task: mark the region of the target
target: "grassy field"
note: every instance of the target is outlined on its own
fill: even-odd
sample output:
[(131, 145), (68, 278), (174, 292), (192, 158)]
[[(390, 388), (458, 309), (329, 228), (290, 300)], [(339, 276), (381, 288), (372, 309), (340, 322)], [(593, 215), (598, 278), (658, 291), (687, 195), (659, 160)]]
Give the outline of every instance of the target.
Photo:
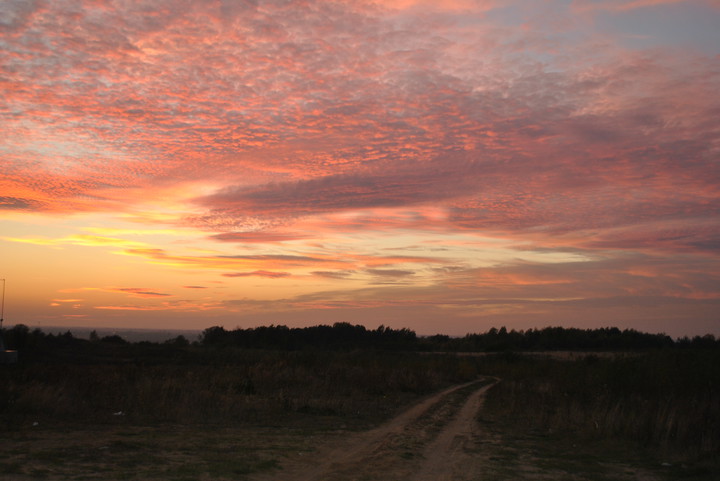
[(400, 404), (448, 385), (473, 379), (478, 375), (477, 366), (469, 359), (371, 351), (337, 352), (303, 352), (138, 346), (112, 346), (107, 351), (69, 358), (49, 358), (2, 368), (0, 372), (0, 419), (9, 431), (33, 422), (122, 423), (219, 423), (226, 424), (267, 423), (304, 414), (331, 418), (335, 417), (359, 426), (384, 418)]
[[(590, 355), (574, 361), (511, 355), (500, 356), (493, 362), (495, 372), (504, 378), (488, 395), (482, 417), (485, 422), (499, 426), (504, 433), (537, 440), (532, 445), (543, 448), (545, 459), (565, 459), (571, 462), (567, 453), (577, 453), (576, 459), (601, 453), (617, 459), (630, 453), (662, 466), (672, 479), (720, 479), (720, 353), (716, 350), (666, 350), (604, 357)], [(552, 450), (560, 445), (566, 448)]]
[[(717, 350), (669, 350), (611, 356), (587, 356), (572, 361), (513, 354), (466, 356), (375, 351), (281, 351), (185, 346), (96, 343), (81, 350), (69, 349), (26, 356), (18, 365), (0, 366), (0, 421), (4, 434), (0, 446), (0, 471), (17, 479), (242, 479), (250, 474), (276, 471), (284, 458), (312, 451), (315, 439), (341, 432), (363, 430), (386, 420), (417, 399), (451, 385), (475, 379), (482, 374), (503, 378), (489, 393), (479, 422), (509, 445), (515, 443), (545, 462), (580, 469), (587, 457), (605, 455), (622, 462), (629, 453), (651, 466), (661, 466), (670, 478), (716, 479), (720, 449), (720, 357)], [(499, 442), (496, 466), (506, 466)], [(575, 446), (573, 455), (562, 447)]]
[(0, 366), (0, 421), (4, 434), (0, 442), (0, 472), (17, 479), (235, 479), (248, 474), (275, 469), (284, 456), (308, 451), (315, 437), (334, 432), (366, 429), (385, 420), (412, 401), (449, 385), (474, 379), (479, 375), (473, 360), (452, 357), (366, 351), (340, 352), (295, 352), (153, 345), (100, 344), (86, 345), (83, 350), (70, 349), (28, 356), (20, 364)]

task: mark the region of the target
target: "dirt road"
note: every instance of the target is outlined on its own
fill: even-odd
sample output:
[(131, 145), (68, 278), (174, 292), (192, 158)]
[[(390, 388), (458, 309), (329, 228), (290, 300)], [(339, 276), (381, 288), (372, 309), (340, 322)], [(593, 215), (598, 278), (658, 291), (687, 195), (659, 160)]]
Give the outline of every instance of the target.
[(343, 438), (334, 440), (333, 445), (323, 447), (316, 453), (303, 459), (288, 460), (283, 470), (272, 474), (269, 479), (284, 481), (304, 481), (401, 480), (432, 481), (448, 480), (459, 481), (477, 479), (478, 468), (477, 461), (463, 450), (464, 444), (471, 441), (477, 424), (475, 418), (486, 390), (496, 381), (492, 380), (481, 380), (453, 387), (437, 394), (412, 407), (382, 426), (367, 432), (350, 434)]

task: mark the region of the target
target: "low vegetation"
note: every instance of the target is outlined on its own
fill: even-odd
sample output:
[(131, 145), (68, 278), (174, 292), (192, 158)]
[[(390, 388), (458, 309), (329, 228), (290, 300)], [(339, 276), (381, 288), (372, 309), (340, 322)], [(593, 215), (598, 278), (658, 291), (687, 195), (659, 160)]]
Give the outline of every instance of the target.
[(511, 355), (502, 356), (504, 361), (497, 360), (493, 368), (504, 379), (488, 395), (483, 416), (519, 430), (583, 443), (612, 442), (627, 442), (650, 453), (668, 466), (693, 465), (701, 471), (717, 472), (720, 452), (720, 350), (692, 349), (676, 349), (607, 357), (589, 356), (571, 362), (549, 358), (533, 358)]
[[(551, 440), (558, 445), (599, 442), (624, 443), (645, 450), (650, 458), (676, 466), (694, 466), (700, 479), (712, 479), (708, 473), (720, 468), (720, 343), (712, 336), (675, 340), (660, 336), (612, 329), (584, 331), (555, 328), (516, 333), (502, 329), (456, 339), (439, 336), (420, 338), (411, 331), (337, 324), (294, 330), (281, 326), (229, 331), (217, 327), (206, 330), (198, 341), (179, 337), (164, 343), (130, 343), (117, 336), (79, 340), (70, 334), (52, 335), (20, 326), (2, 332), (7, 347), (20, 349), (20, 363), (0, 366), (0, 425), (5, 433), (31, 445), (27, 434), (38, 426), (59, 432), (71, 424), (75, 430), (119, 432), (114, 441), (91, 448), (104, 451), (108, 445), (129, 453), (136, 446), (170, 450), (172, 432), (206, 433), (205, 445), (215, 443), (210, 433), (222, 433), (229, 439), (228, 429), (241, 428), (247, 432), (315, 433), (340, 429), (363, 429), (380, 423), (414, 400), (448, 386), (491, 374), (503, 380), (489, 391), (481, 421), (503, 429)], [(280, 444), (270, 436), (265, 444), (248, 442), (236, 448), (244, 454), (221, 474), (211, 457), (192, 452), (204, 473), (215, 473), (215, 478), (274, 468), (278, 460), (271, 455)], [(574, 338), (583, 352), (571, 360), (553, 356), (523, 353), (544, 346), (572, 350)], [(0, 466), (26, 474), (21, 461), (33, 451), (26, 447), (13, 458), (0, 459)], [(68, 446), (45, 449), (38, 459), (58, 457)], [(150, 426), (173, 427), (147, 437), (143, 434)], [(283, 441), (295, 451), (305, 441)], [(168, 465), (166, 474), (188, 468)], [(479, 355), (452, 354), (465, 348)]]
[(38, 338), (21, 353), (21, 363), (0, 369), (0, 420), (8, 430), (34, 422), (59, 422), (219, 423), (226, 424), (291, 422), (304, 415), (330, 419), (331, 425), (341, 417), (344, 424), (367, 425), (382, 419), (410, 400), (452, 384), (475, 379), (479, 373), (472, 359), (453, 357), (434, 357), (402, 352), (365, 350), (335, 351), (312, 350), (288, 351), (195, 345), (127, 343), (112, 339), (91, 342), (66, 336)]

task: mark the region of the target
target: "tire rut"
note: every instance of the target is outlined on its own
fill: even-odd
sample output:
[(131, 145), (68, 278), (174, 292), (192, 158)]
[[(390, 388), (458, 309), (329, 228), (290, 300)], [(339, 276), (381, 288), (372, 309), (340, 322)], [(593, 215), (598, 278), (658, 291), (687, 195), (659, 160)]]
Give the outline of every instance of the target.
[(423, 462), (416, 474), (411, 479), (415, 481), (456, 481), (478, 479), (481, 473), (478, 472), (478, 463), (474, 462), (473, 456), (466, 453), (466, 446), (474, 443), (478, 428), (476, 416), (486, 391), (491, 387), (494, 383), (476, 390), (471, 393), (458, 413), (445, 427), (433, 442), (425, 449)]
[(484, 379), (452, 387), (434, 395), (412, 407), (378, 428), (362, 433), (350, 435), (330, 448), (313, 455), (311, 460), (272, 475), (272, 480), (297, 481), (359, 481), (407, 479), (417, 480), (466, 479), (458, 476), (463, 467), (462, 443), (471, 438), (475, 423), (474, 418), (483, 394), (495, 381)]

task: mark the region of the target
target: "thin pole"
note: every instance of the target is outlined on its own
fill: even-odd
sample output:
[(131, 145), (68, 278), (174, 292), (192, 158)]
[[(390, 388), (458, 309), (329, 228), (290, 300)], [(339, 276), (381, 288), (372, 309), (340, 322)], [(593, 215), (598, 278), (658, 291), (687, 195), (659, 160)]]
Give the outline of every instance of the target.
[(4, 353), (6, 349), (4, 343), (2, 336), (2, 325), (4, 318), (4, 313), (5, 291), (5, 285), (6, 281), (5, 279), (1, 279), (3, 283), (2, 294), (2, 301), (0, 305), (0, 352)]
[(4, 319), (4, 312), (5, 292), (5, 286), (6, 280), (4, 279), (0, 279), (3, 281), (2, 296), (2, 301), (0, 309), (0, 329), (2, 328), (2, 324)]

